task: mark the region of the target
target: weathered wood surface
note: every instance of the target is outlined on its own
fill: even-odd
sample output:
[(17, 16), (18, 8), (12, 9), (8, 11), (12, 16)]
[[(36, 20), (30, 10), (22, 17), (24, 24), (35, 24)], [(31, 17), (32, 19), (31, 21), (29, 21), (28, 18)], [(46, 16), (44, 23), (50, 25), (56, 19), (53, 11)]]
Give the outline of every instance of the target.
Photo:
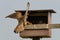
[(35, 37), (39, 37), (46, 38), (44, 37), (50, 38), (51, 37), (50, 33), (51, 34), (49, 31), (49, 29), (40, 30), (39, 28), (39, 30), (35, 30), (29, 29), (30, 30), (25, 30), (20, 33), (20, 37), (25, 38), (30, 38)]
[(49, 24), (49, 26), (48, 24), (49, 28), (54, 28), (52, 29), (56, 28), (60, 28), (60, 24)]
[(25, 26), (25, 29), (43, 29), (41, 28), (46, 29), (48, 28), (48, 24), (36, 24), (32, 25), (29, 25)]
[(60, 24), (35, 24), (33, 25), (29, 25), (25, 26), (25, 30), (20, 33), (20, 36), (24, 38), (27, 37), (25, 38), (34, 37), (39, 37), (46, 38), (44, 37), (49, 38), (51, 37), (51, 31), (48, 29), (59, 28), (60, 28)]
[(36, 24), (32, 25), (29, 25), (25, 26), (25, 29), (46, 29), (51, 28), (52, 29), (56, 28), (60, 28), (60, 24)]

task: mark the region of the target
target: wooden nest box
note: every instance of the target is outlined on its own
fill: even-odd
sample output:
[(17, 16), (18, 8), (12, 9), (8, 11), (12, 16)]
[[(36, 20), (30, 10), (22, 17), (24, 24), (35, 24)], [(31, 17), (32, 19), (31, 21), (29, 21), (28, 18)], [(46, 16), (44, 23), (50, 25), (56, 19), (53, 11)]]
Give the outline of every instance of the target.
[[(51, 29), (47, 28), (49, 27), (48, 24), (51, 24), (51, 18), (52, 20), (51, 16), (52, 17), (51, 13), (56, 13), (54, 10), (50, 9), (48, 10), (29, 10), (28, 13), (29, 14), (27, 20), (28, 21), (32, 23), (32, 25), (29, 25), (25, 26), (25, 30), (20, 33), (20, 36), (23, 38), (29, 38), (36, 37), (40, 37), (45, 38), (43, 37), (50, 38), (51, 36)], [(22, 12), (23, 15), (25, 12), (25, 10), (16, 10), (16, 12)]]
[[(28, 15), (29, 13), (27, 21), (31, 22), (32, 24), (33, 25), (29, 25), (25, 26), (25, 30), (20, 33), (20, 36), (24, 38), (28, 38), (37, 37), (43, 37), (41, 38), (46, 37), (50, 38), (51, 36), (51, 29), (48, 28), (48, 24), (51, 24), (51, 13), (55, 13), (55, 11), (53, 10), (29, 10)], [(22, 12), (23, 15), (25, 12), (25, 10), (20, 10), (20, 12)], [(18, 12), (19, 12), (19, 10), (15, 11)]]

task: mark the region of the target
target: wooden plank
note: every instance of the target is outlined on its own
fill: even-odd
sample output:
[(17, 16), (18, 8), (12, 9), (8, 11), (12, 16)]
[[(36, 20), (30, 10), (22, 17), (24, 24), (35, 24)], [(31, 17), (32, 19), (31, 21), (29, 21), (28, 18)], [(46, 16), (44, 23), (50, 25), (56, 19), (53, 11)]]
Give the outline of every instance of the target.
[(25, 26), (25, 29), (48, 29), (48, 24), (36, 24), (32, 25), (29, 25)]
[(47, 29), (51, 28), (52, 29), (56, 28), (60, 28), (60, 24), (36, 24), (32, 25), (29, 25), (25, 26), (25, 29)]
[(48, 25), (50, 29), (51, 27), (52, 29), (56, 28), (60, 28), (60, 24), (50, 24)]
[(40, 30), (35, 30), (29, 29), (31, 30), (25, 30), (20, 33), (20, 36), (24, 38), (28, 38), (37, 37), (43, 37), (41, 38), (45, 37), (49, 37), (50, 39), (51, 36), (49, 30), (50, 29)]

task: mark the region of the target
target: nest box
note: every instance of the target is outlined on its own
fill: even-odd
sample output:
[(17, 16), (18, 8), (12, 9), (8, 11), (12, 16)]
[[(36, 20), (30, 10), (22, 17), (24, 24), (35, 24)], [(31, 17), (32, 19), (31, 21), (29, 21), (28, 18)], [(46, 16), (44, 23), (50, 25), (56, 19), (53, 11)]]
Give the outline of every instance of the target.
[[(52, 16), (51, 14), (53, 13), (57, 13), (53, 10), (51, 9), (47, 10), (29, 10), (28, 13), (29, 14), (27, 20), (28, 21), (32, 23), (32, 25), (27, 25), (25, 26), (25, 30), (20, 33), (20, 35), (22, 38), (26, 38), (39, 37), (43, 37), (41, 38), (46, 37), (50, 38), (51, 36), (51, 29), (47, 28), (49, 27), (48, 24), (51, 24)], [(25, 11), (26, 10), (16, 10), (16, 12), (22, 12), (23, 16), (25, 12)]]

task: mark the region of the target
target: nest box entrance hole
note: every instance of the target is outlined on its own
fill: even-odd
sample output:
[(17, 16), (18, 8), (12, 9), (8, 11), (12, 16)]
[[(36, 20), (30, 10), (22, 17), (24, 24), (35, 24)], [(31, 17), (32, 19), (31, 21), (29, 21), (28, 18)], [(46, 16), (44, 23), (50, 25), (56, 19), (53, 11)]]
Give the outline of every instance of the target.
[(29, 14), (27, 21), (31, 22), (33, 24), (48, 24), (48, 13), (43, 14), (45, 13), (36, 13), (34, 14)]

